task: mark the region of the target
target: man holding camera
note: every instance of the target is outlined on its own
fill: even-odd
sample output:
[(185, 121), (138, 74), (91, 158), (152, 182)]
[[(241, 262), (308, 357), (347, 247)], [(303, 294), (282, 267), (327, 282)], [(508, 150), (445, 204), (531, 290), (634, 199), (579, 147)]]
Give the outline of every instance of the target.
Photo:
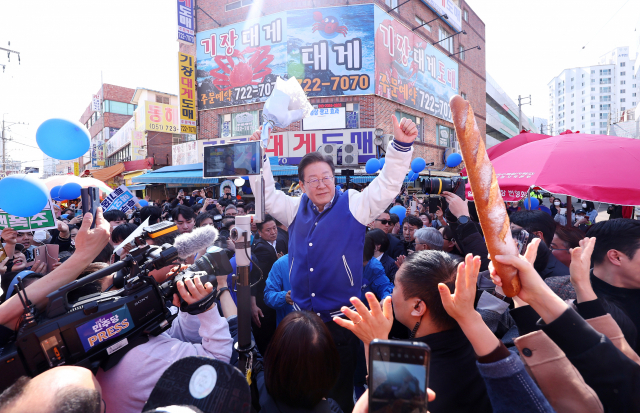
[[(333, 316), (342, 314), (340, 310), (344, 305), (350, 307), (350, 298), (361, 295), (363, 265), (362, 260), (366, 226), (381, 214), (393, 200), (400, 190), (411, 160), (413, 143), (418, 133), (416, 125), (411, 121), (403, 118), (399, 123), (393, 114), (394, 140), (388, 144), (385, 166), (379, 176), (363, 191), (348, 190), (344, 192), (336, 191), (333, 161), (317, 152), (311, 152), (303, 157), (298, 167), (298, 175), (303, 193), (302, 197), (288, 197), (281, 191), (276, 190), (268, 159), (264, 159), (265, 204), (266, 212), (288, 227), (289, 235), (289, 265), (294, 309), (312, 311), (322, 318), (331, 332), (340, 354), (341, 371), (339, 378), (330, 395), (345, 412), (353, 410), (352, 388), (359, 341), (350, 331), (341, 328), (332, 321)], [(257, 176), (250, 177), (252, 189), (256, 192)], [(256, 131), (250, 140), (259, 140), (261, 131)]]

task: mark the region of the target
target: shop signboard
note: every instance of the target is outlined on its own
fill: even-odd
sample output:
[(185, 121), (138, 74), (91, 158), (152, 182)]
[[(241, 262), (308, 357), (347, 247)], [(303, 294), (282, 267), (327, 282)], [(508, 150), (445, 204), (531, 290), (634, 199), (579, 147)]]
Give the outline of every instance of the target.
[(127, 145), (131, 143), (132, 139), (132, 135), (135, 128), (135, 115), (121, 127), (106, 143), (106, 157), (110, 156)]
[(451, 122), (452, 118), (449, 103), (450, 98), (458, 92), (458, 64), (396, 20), (377, 7), (375, 20), (376, 30), (376, 94), (428, 114)]
[(179, 66), (179, 92), (181, 133), (196, 135), (197, 131), (196, 124), (197, 109), (196, 104), (195, 64), (195, 57), (184, 53), (178, 53)]
[(442, 20), (458, 32), (462, 30), (462, 21), (461, 10), (454, 2), (454, 0), (420, 0), (431, 9), (438, 15), (447, 15), (447, 20)]
[(346, 116), (346, 103), (327, 103), (323, 104), (316, 104), (308, 116), (302, 120), (302, 129), (306, 131), (312, 130), (333, 129), (345, 129), (347, 125)]
[(174, 145), (172, 147), (172, 165), (186, 165), (201, 162), (203, 160), (199, 160), (197, 148), (198, 148), (197, 141), (192, 141)]
[(177, 18), (178, 41), (187, 44), (194, 45), (195, 36), (194, 0), (177, 0)]
[(131, 161), (137, 161), (146, 159), (147, 155), (146, 136), (146, 132), (144, 132), (133, 130), (132, 133), (131, 156)]
[(180, 125), (178, 113), (178, 107), (171, 105), (147, 101), (145, 101), (145, 110), (144, 114), (145, 124), (145, 130), (158, 132), (175, 133), (180, 133)]

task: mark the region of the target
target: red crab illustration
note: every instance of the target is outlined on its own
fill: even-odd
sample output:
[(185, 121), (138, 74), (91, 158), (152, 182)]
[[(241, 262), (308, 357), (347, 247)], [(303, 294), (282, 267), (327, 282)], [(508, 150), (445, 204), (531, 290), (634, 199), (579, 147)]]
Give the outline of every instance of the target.
[(333, 16), (328, 16), (324, 18), (321, 12), (316, 11), (313, 16), (316, 22), (312, 27), (312, 32), (315, 32), (319, 30), (325, 33), (330, 35), (336, 33), (341, 33), (345, 38), (348, 30), (347, 26), (340, 26), (337, 18)]
[[(267, 67), (273, 60), (274, 56), (270, 54), (270, 46), (263, 46), (261, 47), (249, 47), (241, 51), (235, 50), (231, 56), (215, 56), (214, 59), (219, 68), (210, 71), (210, 75), (214, 78), (213, 85), (217, 86), (222, 92), (237, 87), (260, 84), (267, 75), (271, 74), (272, 69)], [(236, 64), (233, 58), (237, 58), (240, 61)]]

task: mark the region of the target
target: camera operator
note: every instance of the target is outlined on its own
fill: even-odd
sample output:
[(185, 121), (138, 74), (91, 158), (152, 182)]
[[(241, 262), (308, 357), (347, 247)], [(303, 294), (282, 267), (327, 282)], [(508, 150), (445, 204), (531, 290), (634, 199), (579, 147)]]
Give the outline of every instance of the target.
[[(96, 225), (94, 229), (90, 229), (94, 217), (89, 213), (85, 214), (81, 227), (76, 237), (76, 250), (74, 254), (51, 273), (33, 283), (26, 289), (29, 300), (39, 309), (43, 308), (46, 304), (48, 294), (76, 279), (85, 267), (91, 263), (107, 244), (110, 238), (110, 226), (103, 216), (102, 209), (98, 208), (96, 214)], [(23, 312), (23, 307), (19, 298), (14, 296), (8, 299), (0, 307), (0, 345), (6, 343), (13, 334), (13, 330)]]

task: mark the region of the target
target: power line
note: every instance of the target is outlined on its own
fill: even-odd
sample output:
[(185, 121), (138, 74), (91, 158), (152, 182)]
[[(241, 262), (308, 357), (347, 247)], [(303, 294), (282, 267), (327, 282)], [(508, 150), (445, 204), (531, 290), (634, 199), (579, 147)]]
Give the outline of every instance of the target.
[[(602, 29), (613, 20), (613, 19), (631, 0), (627, 0), (611, 17), (604, 25), (600, 26), (600, 29)], [(596, 35), (594, 34), (582, 48), (583, 49), (585, 49), (588, 44), (592, 41), (594, 37), (599, 36), (600, 36), (599, 31), (594, 31), (594, 33), (599, 33)]]

